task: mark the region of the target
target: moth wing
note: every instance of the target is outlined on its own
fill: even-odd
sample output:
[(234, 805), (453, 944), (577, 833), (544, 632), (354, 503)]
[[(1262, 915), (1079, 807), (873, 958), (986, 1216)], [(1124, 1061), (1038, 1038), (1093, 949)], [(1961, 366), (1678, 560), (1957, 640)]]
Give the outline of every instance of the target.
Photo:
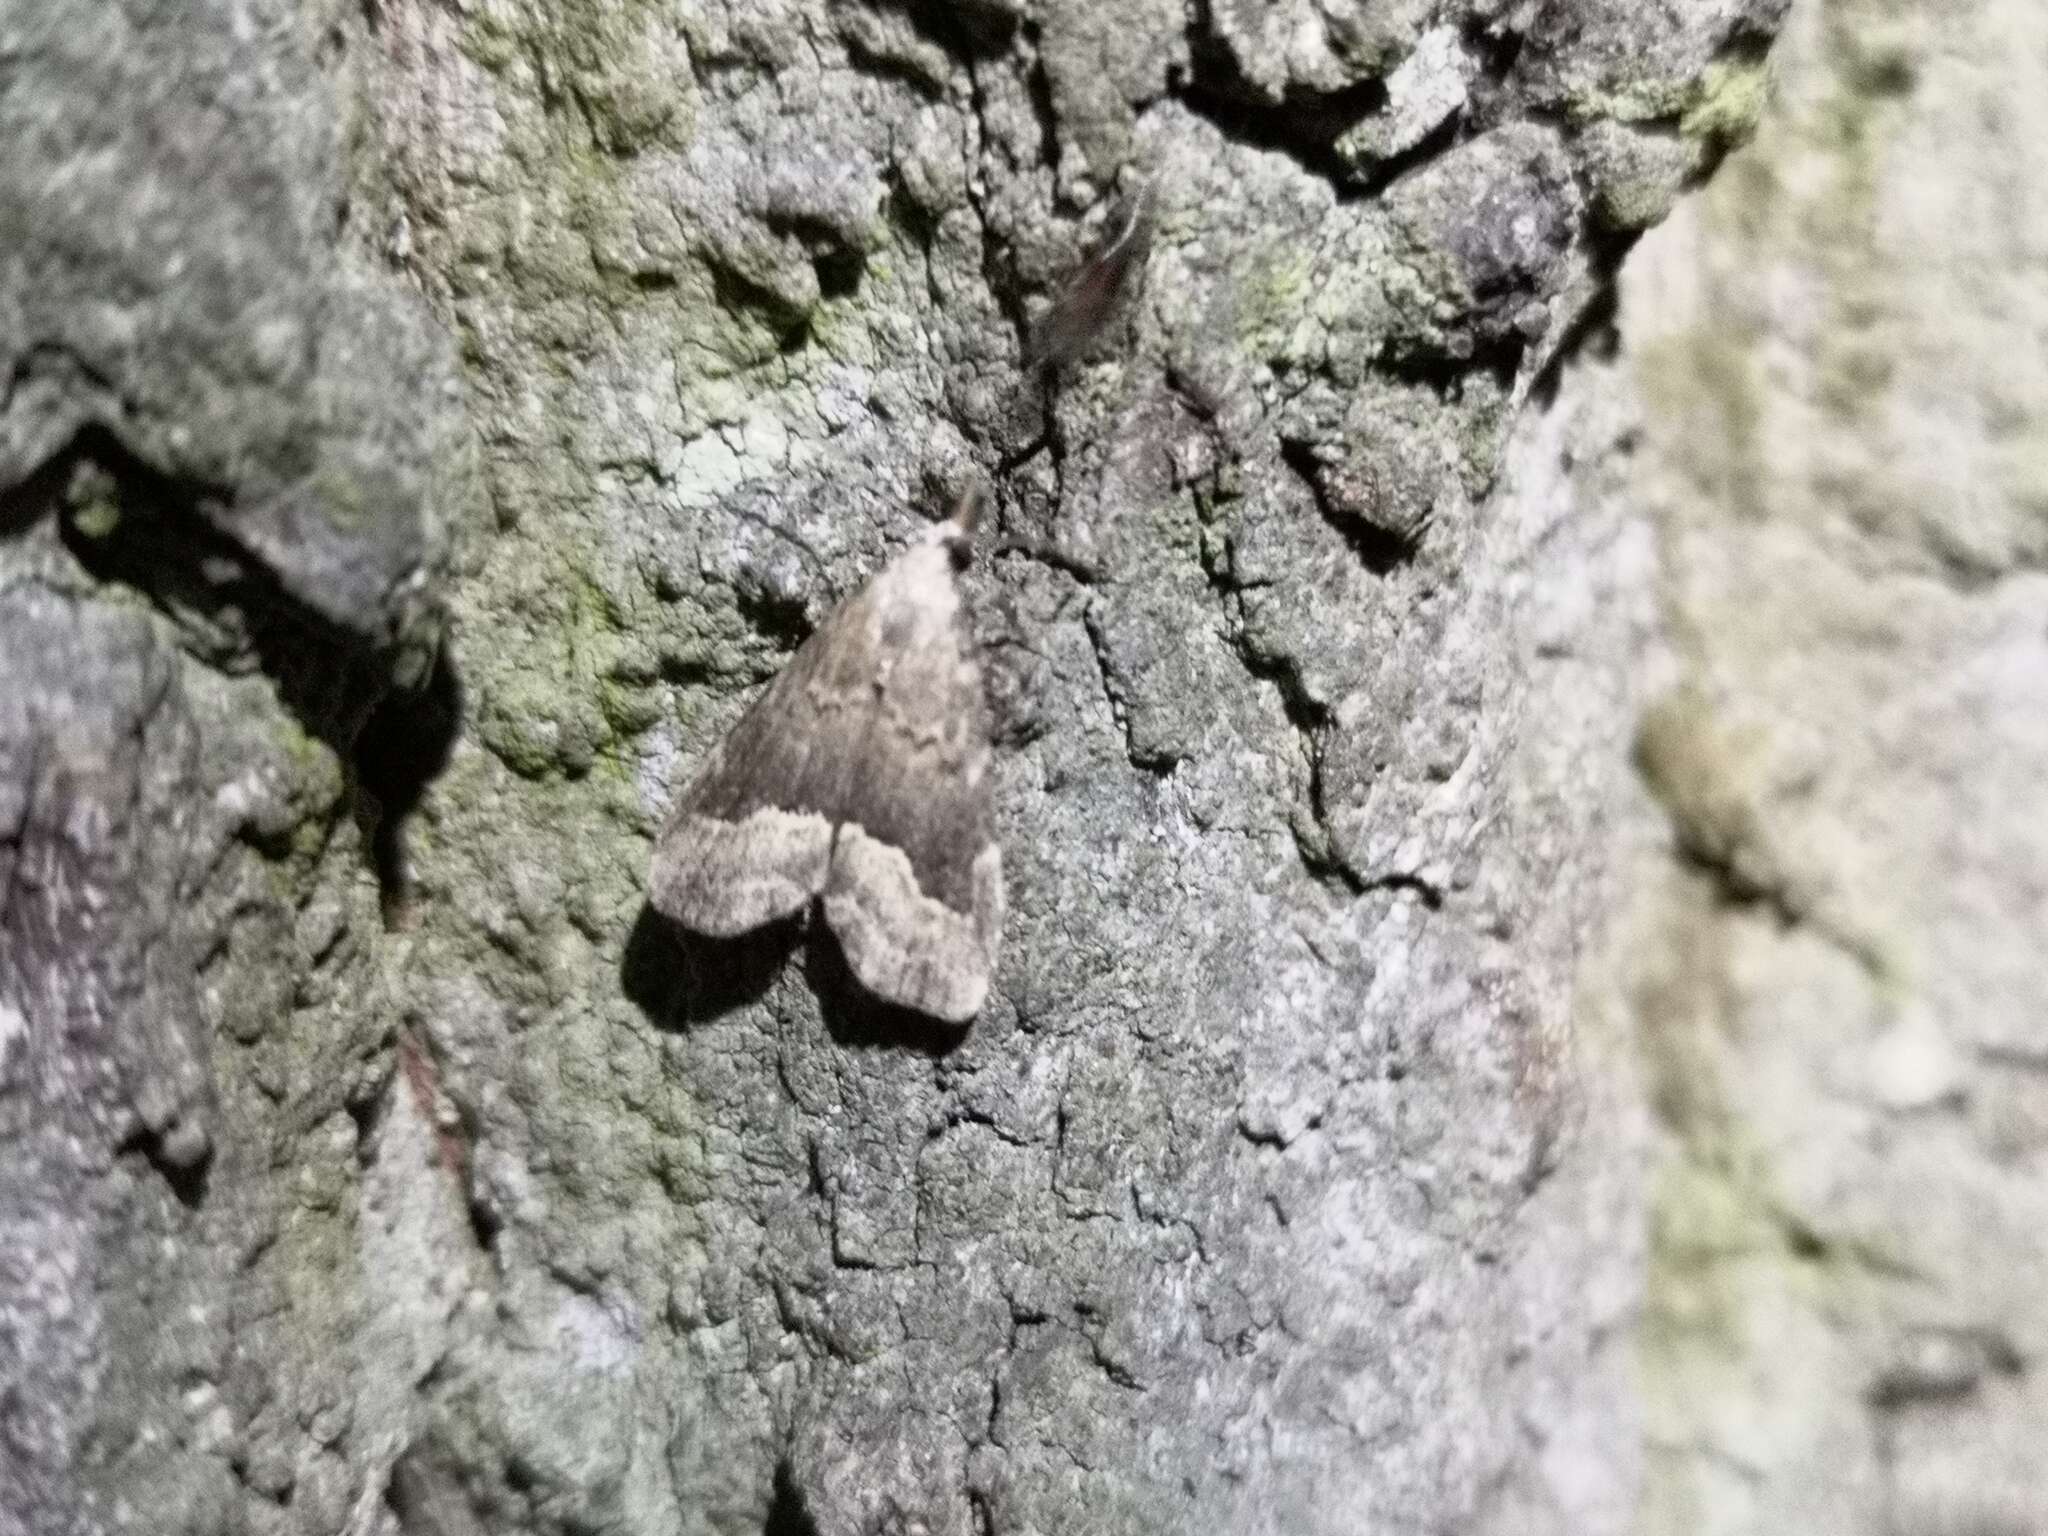
[(999, 848), (993, 842), (984, 847), (973, 868), (974, 890), (966, 912), (926, 894), (902, 850), (871, 837), (858, 825), (845, 825), (837, 835), (823, 904), (827, 919), (857, 980), (877, 997), (951, 1023), (968, 1023), (983, 1007), (997, 960), (1004, 904)]
[(740, 718), (679, 798), (657, 840), (649, 876), (649, 897), (656, 910), (694, 932), (716, 937), (734, 936), (796, 914), (824, 889), (835, 827), (826, 773), (837, 719), (817, 706), (849, 630), (854, 628), (858, 598), (833, 612)]

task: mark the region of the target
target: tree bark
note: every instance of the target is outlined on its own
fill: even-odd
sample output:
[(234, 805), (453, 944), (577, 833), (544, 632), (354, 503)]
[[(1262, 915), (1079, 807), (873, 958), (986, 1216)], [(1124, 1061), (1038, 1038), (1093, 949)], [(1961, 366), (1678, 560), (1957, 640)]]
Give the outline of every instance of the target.
[[(2025, 1455), (2048, 1427), (2034, 1360), (2048, 841), (2033, 810), (2048, 758), (2036, 167), (2047, 63), (2010, 0), (1868, 18), (1862, 0), (1779, 4), (1196, 4), (308, 0), (0, 0), (0, 484), (0, 1532), (487, 1533), (2029, 1531), (2048, 1522)], [(726, 945), (687, 942), (644, 903), (651, 838), (689, 774), (821, 617), (970, 486), (993, 491), (966, 589), (990, 689), (1010, 914), (991, 1002), (965, 1034), (863, 1002), (816, 920)], [(1045, 307), (1137, 188), (1150, 188), (1151, 249), (1091, 348), (1026, 367)]]

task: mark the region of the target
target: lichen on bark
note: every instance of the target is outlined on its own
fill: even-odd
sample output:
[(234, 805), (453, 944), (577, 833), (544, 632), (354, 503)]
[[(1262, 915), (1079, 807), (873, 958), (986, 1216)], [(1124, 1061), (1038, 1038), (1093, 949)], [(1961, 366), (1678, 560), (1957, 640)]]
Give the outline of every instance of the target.
[[(1634, 364), (1596, 356), (1622, 254), (1749, 129), (1778, 7), (1577, 0), (1510, 15), (1496, 6), (548, 3), (440, 7), (210, 0), (180, 19), (73, 0), (0, 12), (0, 119), (35, 147), (0, 171), (0, 635), (29, 678), (0, 723), (0, 1096), (12, 1162), (0, 1178), (7, 1344), (28, 1382), (0, 1429), (61, 1406), (0, 1489), (23, 1529), (324, 1532), (1625, 1530), (1641, 1455), (1625, 1340), (1640, 1286), (1651, 1289), (1650, 1359), (1692, 1382), (1690, 1299), (1735, 1326), (1756, 1290), (1821, 1258), (1879, 1275), (1885, 1246), (1788, 1219), (1802, 1191), (1689, 1064), (1723, 1044), (1628, 1027), (1713, 967), (1607, 982), (1594, 959), (1664, 812), (1706, 853), (1686, 900), (1756, 899), (1853, 968), (1856, 903), (1802, 879), (1823, 836), (1784, 812), (1800, 781), (1687, 757), (1747, 735), (1705, 703), (1632, 759), (1655, 586), (1632, 474)], [(1000, 509), (968, 588), (991, 678), (1012, 913), (994, 999), (960, 1045), (861, 1006), (819, 934), (689, 952), (643, 906), (650, 837), (691, 767), (821, 616), (971, 481)], [(1144, 283), (1097, 348), (1042, 380), (1021, 365), (1032, 321), (1138, 181), (1157, 205)], [(1643, 1175), (1631, 1070), (1697, 1090), (1668, 1179)], [(1663, 384), (1762, 435), (1737, 335)], [(1880, 510), (1987, 559), (2033, 548), (2024, 520), (1953, 527)], [(1698, 1205), (1771, 1262), (1727, 1284)], [(1768, 500), (1767, 457), (1727, 482)]]

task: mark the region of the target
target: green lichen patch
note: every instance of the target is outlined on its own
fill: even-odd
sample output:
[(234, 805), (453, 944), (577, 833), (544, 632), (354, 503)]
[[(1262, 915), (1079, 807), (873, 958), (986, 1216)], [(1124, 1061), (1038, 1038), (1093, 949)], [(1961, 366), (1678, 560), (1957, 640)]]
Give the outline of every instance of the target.
[(1641, 1530), (1698, 1532), (1714, 1502), (1717, 1470), (1780, 1454), (1749, 1427), (1811, 1388), (1804, 1372), (1831, 1351), (1839, 1331), (1876, 1312), (1901, 1270), (1877, 1245), (1808, 1215), (1787, 1194), (1770, 1150), (1772, 1130), (1744, 1102), (1734, 1077), (1743, 1067), (1741, 975), (1757, 964), (1742, 947), (1776, 941), (1766, 920), (1727, 911), (1700, 880), (1680, 879), (1640, 950), (1653, 958), (1636, 988), (1637, 1041), (1656, 1118), (1667, 1142), (1650, 1194), (1644, 1301), (1635, 1359), (1651, 1449), (1639, 1515)]
[(1702, 690), (1681, 687), (1658, 701), (1646, 712), (1636, 742), (1636, 760), (1646, 782), (1671, 817), (1681, 847), (1700, 862), (1721, 873), (1738, 896), (1758, 896), (1781, 889), (1784, 878), (1770, 845), (1760, 808), (1769, 788), (1771, 743), (1761, 728), (1724, 722)]
[(1734, 57), (1710, 64), (1678, 117), (1680, 135), (1722, 152), (1748, 141), (1754, 133), (1769, 99), (1770, 77), (1766, 60), (1760, 57)]
[(497, 644), (470, 657), (468, 667), (477, 698), (474, 727), (482, 744), (522, 778), (581, 777), (602, 766), (615, 767), (620, 741), (649, 727), (659, 717), (656, 666), (651, 645), (628, 621), (628, 611), (643, 605), (635, 583), (623, 576), (602, 579), (586, 564), (548, 541), (523, 536), (507, 540), (487, 576), (498, 575), (489, 601), (519, 621), (516, 627), (500, 627)]
[(694, 115), (694, 83), (665, 75), (652, 68), (650, 37), (672, 26), (662, 9), (644, 0), (545, 0), (517, 7), (480, 6), (463, 9), (458, 45), (477, 66), (503, 79), (525, 71), (527, 84), (553, 108), (570, 107), (605, 153), (625, 158), (659, 143), (680, 149), (686, 143)]
[(1234, 290), (1234, 340), (1247, 356), (1265, 359), (1292, 358), (1305, 349), (1299, 340), (1309, 297), (1315, 289), (1316, 267), (1310, 254), (1295, 246), (1270, 248), (1263, 259), (1248, 263)]

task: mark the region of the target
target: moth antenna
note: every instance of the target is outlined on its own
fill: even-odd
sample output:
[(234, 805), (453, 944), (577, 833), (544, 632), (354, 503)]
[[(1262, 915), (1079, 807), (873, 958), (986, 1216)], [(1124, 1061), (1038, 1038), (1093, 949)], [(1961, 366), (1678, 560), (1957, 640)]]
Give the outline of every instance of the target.
[(1121, 198), (1111, 223), (1112, 234), (1096, 257), (1098, 261), (1108, 260), (1133, 247), (1149, 246), (1153, 211), (1153, 184), (1147, 180), (1139, 182)]
[(953, 537), (970, 544), (980, 522), (987, 498), (986, 489), (977, 481), (970, 485), (962, 492), (946, 525)]

